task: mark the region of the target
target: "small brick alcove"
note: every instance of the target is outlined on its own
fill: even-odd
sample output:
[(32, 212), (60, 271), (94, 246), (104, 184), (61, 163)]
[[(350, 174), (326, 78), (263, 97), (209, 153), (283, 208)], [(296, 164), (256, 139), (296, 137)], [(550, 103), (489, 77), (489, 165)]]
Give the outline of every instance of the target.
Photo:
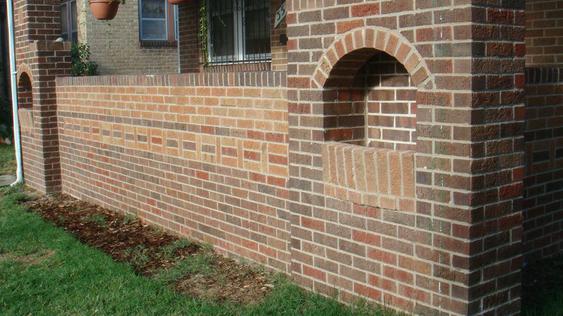
[(413, 211), (415, 206), (414, 169), (414, 160), (416, 145), (416, 107), (417, 85), (428, 84), (428, 72), (416, 52), (406, 40), (387, 32), (368, 29), (350, 33), (332, 46), (321, 60), (321, 66), (315, 77), (318, 84), (323, 84), (323, 125), (324, 129), (323, 166), (324, 193), (329, 196), (359, 204), (395, 210)]
[(30, 76), (24, 72), (19, 76), (18, 85), (18, 109), (31, 109), (33, 106), (33, 101), (32, 86)]
[[(30, 75), (26, 72), (21, 72), (18, 77), (18, 114), (20, 126), (20, 130), (22, 141), (32, 145), (34, 136), (33, 131), (34, 126), (33, 121), (33, 94), (32, 81)], [(31, 157), (32, 155), (29, 146), (22, 146), (22, 157)], [(23, 171), (28, 170), (32, 167), (27, 159), (23, 159)]]
[(364, 146), (402, 150), (414, 150), (416, 142), (416, 88), (404, 66), (387, 53), (378, 51), (374, 49), (364, 48), (352, 52), (346, 55), (334, 66), (326, 83), (323, 95), (324, 109), (325, 141), (335, 141)]

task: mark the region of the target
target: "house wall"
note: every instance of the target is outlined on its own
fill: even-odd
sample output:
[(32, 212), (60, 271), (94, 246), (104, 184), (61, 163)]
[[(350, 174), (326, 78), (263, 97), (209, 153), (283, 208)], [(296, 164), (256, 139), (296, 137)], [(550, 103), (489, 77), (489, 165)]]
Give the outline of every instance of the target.
[(525, 190), (523, 205), (524, 210), (523, 235), (525, 258), (529, 263), (562, 253), (563, 245), (563, 184), (562, 180), (563, 173), (563, 104), (563, 1), (559, 0), (526, 1), (526, 4), (526, 115), (525, 139), (526, 153), (526, 176), (524, 184)]
[(199, 37), (200, 0), (196, 0), (180, 6), (180, 22), (179, 26), (180, 38), (180, 65), (182, 73), (193, 72), (236, 72), (259, 71), (285, 71), (287, 68), (287, 46), (280, 42), (280, 36), (286, 33), (287, 24), (284, 20), (277, 28), (274, 28), (275, 14), (283, 0), (271, 0), (271, 31), (271, 48), (272, 58), (271, 62), (251, 63), (242, 63), (229, 65), (215, 66), (204, 66), (205, 58), (202, 53)]
[(79, 41), (90, 45), (91, 59), (99, 65), (99, 71), (100, 75), (123, 74), (155, 74), (178, 73), (178, 50), (176, 45), (165, 47), (142, 47), (139, 38), (139, 1), (129, 1), (120, 6), (117, 16), (112, 21), (99, 21), (94, 18), (89, 8), (87, 0), (77, 0)]
[(536, 68), (528, 68), (526, 92), (527, 96), (526, 121), (526, 159), (527, 165), (525, 182), (524, 215), (524, 246), (526, 261), (531, 262), (559, 254), (563, 251), (563, 105), (563, 69), (559, 68), (546, 69)]
[(530, 66), (563, 66), (563, 25), (562, 21), (563, 13), (563, 0), (537, 0), (535, 1), (526, 1), (526, 64)]
[(286, 208), (288, 164), (287, 105), (285, 90), (285, 73), (263, 72), (239, 74), (195, 74), (175, 76), (135, 77), (66, 78), (57, 80), (58, 116), (63, 192), (115, 210), (133, 213), (150, 222), (175, 232), (211, 243), (220, 251), (252, 260), (287, 273), (289, 269), (289, 213)]

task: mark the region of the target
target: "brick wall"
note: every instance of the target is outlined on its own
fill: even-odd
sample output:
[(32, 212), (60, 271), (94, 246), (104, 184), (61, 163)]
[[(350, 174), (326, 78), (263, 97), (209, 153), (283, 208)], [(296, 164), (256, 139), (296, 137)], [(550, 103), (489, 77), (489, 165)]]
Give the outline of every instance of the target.
[(63, 192), (107, 207), (114, 210), (134, 213), (149, 222), (212, 244), (222, 251), (256, 261), (284, 272), (288, 272), (289, 258), (289, 226), (286, 208), (287, 190), (287, 108), (284, 73), (265, 72), (238, 74), (196, 74), (179, 76), (70, 78), (59, 80), (57, 85), (58, 113)]
[[(519, 287), (521, 232), (521, 212), (518, 200), (522, 193), (523, 161), (522, 134), (523, 108), (522, 91), (524, 74), (523, 2), (475, 1), (460, 3), (428, 1), (358, 1), (290, 1), (288, 18), (288, 72), (290, 175), (292, 274), (299, 283), (327, 295), (337, 295), (341, 300), (352, 301), (361, 296), (415, 313), (428, 314), (517, 314), (519, 309)], [(345, 169), (347, 194), (335, 197), (327, 192), (335, 178), (324, 173), (332, 170), (331, 159), (324, 158), (327, 128), (341, 127), (352, 128), (338, 136), (354, 135), (329, 140), (351, 140), (355, 144), (361, 144), (361, 125), (376, 131), (378, 127), (361, 115), (362, 93), (350, 99), (325, 96), (335, 77), (342, 77), (340, 64), (344, 62), (351, 77), (362, 72), (361, 66), (374, 55), (383, 52), (398, 61), (410, 76), (410, 82), (404, 82), (399, 86), (410, 94), (404, 101), (416, 111), (400, 111), (410, 123), (404, 126), (410, 137), (383, 138), (389, 147), (398, 149), (381, 155), (397, 158), (407, 154), (399, 143), (399, 139), (416, 149), (413, 168), (416, 204), (411, 210), (381, 203), (375, 207), (358, 202), (363, 189), (347, 172), (355, 161), (352, 157), (363, 150), (366, 158), (373, 149), (358, 146), (343, 150), (343, 156), (350, 152), (347, 163), (340, 163), (336, 154), (337, 167)], [(344, 108), (330, 105), (335, 99), (346, 105), (348, 121), (340, 125), (327, 120), (327, 108)], [(388, 180), (398, 182), (401, 171)], [(396, 190), (399, 199), (406, 193)]]
[[(522, 205), (524, 169), (524, 1), (478, 1), (447, 3), (432, 1), (353, 1), (288, 1), (287, 72), (249, 72), (244, 66), (204, 69), (184, 58), (182, 68), (201, 73), (177, 75), (62, 78), (68, 69), (66, 43), (36, 42), (19, 44), (18, 56), (25, 61), (19, 69), (29, 75), (33, 99), (31, 131), (24, 145), (31, 166), (25, 173), (30, 184), (44, 191), (61, 191), (119, 211), (133, 212), (149, 222), (212, 244), (227, 254), (248, 258), (290, 274), (298, 284), (349, 303), (363, 297), (407, 312), (430, 315), (519, 314), (522, 241), (542, 245), (542, 253), (550, 252), (554, 244), (531, 230), (522, 231)], [(547, 178), (534, 163), (527, 173), (549, 195), (559, 187)], [(551, 89), (540, 98), (550, 111), (558, 101)], [(547, 218), (526, 210), (526, 226), (541, 223)], [(21, 34), (39, 34), (42, 27), (56, 25), (32, 23)], [(182, 6), (183, 15), (198, 13), (196, 4)], [(194, 51), (181, 50), (197, 57), (194, 40), (184, 40)], [(529, 126), (527, 132), (538, 140), (542, 135)], [(196, 27), (193, 18), (184, 24), (184, 30)], [(543, 208), (544, 197), (529, 202)], [(19, 9), (41, 8), (19, 4)], [(556, 146), (549, 159), (559, 155)], [(50, 28), (43, 34), (56, 34)], [(526, 200), (534, 199), (528, 190)]]
[(552, 69), (528, 68), (526, 91), (527, 95), (526, 122), (526, 166), (524, 210), (524, 248), (526, 260), (532, 262), (545, 257), (556, 255), (563, 250), (563, 126), (563, 69)]
[(287, 68), (287, 46), (280, 42), (280, 35), (286, 34), (286, 21), (282, 22), (277, 28), (274, 28), (275, 14), (283, 0), (271, 0), (271, 13), (272, 17), (271, 24), (271, 48), (272, 58), (271, 62), (251, 63), (236, 63), (228, 65), (217, 65), (204, 67), (205, 58), (202, 54), (198, 33), (199, 33), (199, 20), (200, 0), (196, 0), (180, 6), (180, 23), (179, 27), (180, 33), (180, 65), (182, 73), (193, 72), (244, 72), (267, 71), (271, 70), (276, 71), (285, 71)]
[(118, 74), (162, 74), (178, 72), (178, 51), (176, 44), (166, 47), (143, 47), (139, 39), (139, 10), (138, 1), (129, 1), (120, 6), (117, 16), (112, 21), (99, 21), (95, 19), (90, 11), (87, 0), (77, 0), (79, 41), (89, 44), (91, 52), (91, 60), (99, 64), (99, 73), (103, 75)]
[(526, 64), (530, 66), (563, 66), (563, 0), (538, 0), (534, 1), (526, 1)]

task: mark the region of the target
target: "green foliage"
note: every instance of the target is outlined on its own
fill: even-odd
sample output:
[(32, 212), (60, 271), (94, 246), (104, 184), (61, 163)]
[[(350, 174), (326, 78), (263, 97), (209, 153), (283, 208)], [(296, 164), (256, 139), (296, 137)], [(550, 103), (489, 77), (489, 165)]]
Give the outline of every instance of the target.
[(187, 258), (181, 261), (171, 268), (166, 270), (163, 270), (154, 277), (155, 280), (168, 284), (172, 283), (180, 279), (184, 276), (190, 274), (201, 274), (205, 275), (213, 272), (211, 264), (213, 257), (211, 253), (207, 252), (203, 252)]
[(0, 96), (0, 138), (4, 139), (9, 138), (7, 139), (12, 139), (13, 135), (12, 126), (12, 116), (11, 105), (9, 101)]
[(86, 44), (78, 43), (74, 43), (71, 48), (71, 64), (72, 62), (71, 71), (72, 76), (93, 76), (98, 74), (98, 66), (96, 63), (89, 60), (91, 55), (89, 46)]
[(208, 43), (208, 20), (207, 5), (207, 1), (203, 0), (204, 1), (200, 1), (199, 16), (199, 30), (198, 35), (201, 46), (202, 54), (204, 59), (203, 61), (205, 66), (207, 65), (209, 60)]
[(127, 225), (132, 224), (138, 221), (137, 215), (136, 217), (135, 215), (128, 213), (126, 213), (123, 218), (123, 223)]
[(127, 249), (127, 256), (130, 257), (131, 264), (137, 269), (144, 267), (149, 261), (150, 260), (149, 253), (149, 249), (148, 249), (143, 245), (138, 245), (138, 246), (131, 248)]
[(14, 147), (10, 145), (0, 145), (0, 175), (11, 174), (15, 174), (16, 170), (16, 166), (15, 155)]
[(93, 214), (88, 216), (87, 216), (85, 220), (88, 222), (93, 223), (100, 227), (106, 227), (107, 225), (107, 220), (104, 215), (98, 214)]
[(161, 256), (167, 259), (168, 260), (173, 260), (175, 255), (178, 250), (189, 247), (192, 243), (189, 240), (185, 239), (178, 239), (172, 243), (161, 248), (160, 252)]

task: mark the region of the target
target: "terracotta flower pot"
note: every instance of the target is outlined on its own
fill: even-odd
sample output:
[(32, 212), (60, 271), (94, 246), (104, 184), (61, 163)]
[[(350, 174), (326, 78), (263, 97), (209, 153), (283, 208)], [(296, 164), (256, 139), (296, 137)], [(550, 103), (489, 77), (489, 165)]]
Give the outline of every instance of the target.
[(168, 3), (173, 5), (177, 5), (187, 3), (191, 1), (189, 0), (168, 0)]
[(112, 20), (117, 14), (120, 2), (119, 1), (101, 0), (89, 0), (89, 5), (93, 15), (96, 19), (101, 20)]

